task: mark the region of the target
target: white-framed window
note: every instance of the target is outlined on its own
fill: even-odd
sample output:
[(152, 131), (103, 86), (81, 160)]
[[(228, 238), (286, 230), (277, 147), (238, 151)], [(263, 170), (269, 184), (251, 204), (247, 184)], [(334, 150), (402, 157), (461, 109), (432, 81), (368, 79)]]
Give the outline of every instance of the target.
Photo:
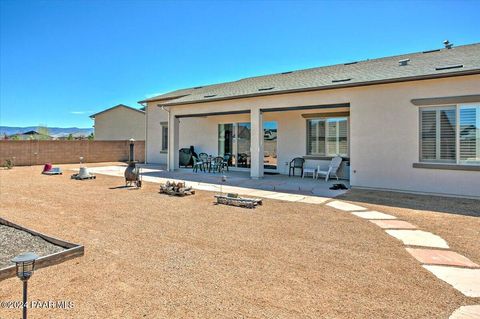
[(348, 134), (349, 128), (348, 121), (348, 117), (331, 117), (327, 118), (307, 119), (307, 155), (328, 156), (338, 156), (336, 155), (347, 157), (349, 152), (348, 142)]
[(458, 104), (456, 105), (420, 107), (420, 162), (431, 162), (480, 165), (480, 104)]
[(161, 127), (162, 136), (161, 145), (161, 150), (163, 151), (167, 151), (168, 149), (168, 124), (162, 124)]

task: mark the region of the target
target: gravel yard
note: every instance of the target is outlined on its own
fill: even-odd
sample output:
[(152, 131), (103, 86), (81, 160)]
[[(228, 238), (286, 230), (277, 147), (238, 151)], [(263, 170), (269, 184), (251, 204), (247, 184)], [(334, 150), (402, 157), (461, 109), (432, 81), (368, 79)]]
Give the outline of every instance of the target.
[(63, 248), (53, 244), (37, 236), (34, 236), (24, 231), (11, 227), (3, 225), (0, 225), (0, 269), (14, 264), (9, 260), (21, 253), (30, 251), (34, 252), (39, 256), (44, 256), (65, 250)]
[[(62, 165), (64, 176), (40, 176), (41, 167), (17, 167), (12, 170), (0, 170), (0, 215), (13, 222), (59, 238), (85, 246), (85, 256), (37, 271), (29, 282), (29, 297), (38, 300), (65, 300), (74, 302), (73, 309), (30, 309), (28, 318), (447, 318), (459, 306), (480, 303), (480, 298), (468, 298), (424, 269), (406, 251), (401, 243), (370, 222), (323, 205), (265, 200), (263, 206), (250, 210), (213, 204), (213, 193), (198, 191), (196, 195), (180, 198), (158, 194), (158, 184), (146, 183), (142, 190), (115, 188), (124, 184), (123, 178), (98, 175), (96, 180), (82, 181), (71, 180), (67, 168), (79, 165)], [(389, 206), (413, 224), (422, 222), (422, 228), (431, 231), (441, 228), (444, 218), (450, 221), (446, 234), (456, 235), (457, 241), (445, 234), (445, 239), (463, 248), (465, 254), (478, 263), (478, 238), (473, 237), (478, 228), (478, 218), (445, 212), (430, 214), (421, 212), (421, 217), (410, 209)], [(0, 300), (20, 300), (21, 292), (19, 279), (11, 278), (0, 282)], [(0, 309), (0, 319), (19, 316), (18, 309)]]

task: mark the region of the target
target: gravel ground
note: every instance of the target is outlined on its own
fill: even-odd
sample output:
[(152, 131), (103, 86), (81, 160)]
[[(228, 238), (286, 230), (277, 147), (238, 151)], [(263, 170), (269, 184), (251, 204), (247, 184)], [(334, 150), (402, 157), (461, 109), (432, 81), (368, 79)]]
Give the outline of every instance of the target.
[[(158, 194), (158, 184), (146, 183), (142, 190), (115, 188), (123, 185), (123, 178), (99, 175), (96, 180), (84, 181), (70, 180), (68, 171), (62, 176), (40, 176), (41, 167), (19, 167), (12, 170), (0, 171), (0, 212), (5, 218), (59, 238), (85, 245), (85, 256), (37, 271), (29, 283), (29, 297), (42, 300), (65, 300), (74, 302), (74, 309), (30, 309), (28, 318), (447, 318), (458, 306), (479, 303), (480, 298), (468, 298), (421, 267), (405, 250), (399, 241), (385, 234), (379, 227), (347, 213), (337, 211), (323, 205), (304, 204), (267, 200), (254, 211), (213, 204), (213, 193), (199, 191), (193, 196), (178, 198)], [(17, 300), (21, 297), (17, 279), (13, 278), (0, 282), (0, 300)], [(18, 314), (18, 310), (0, 309), (0, 318), (11, 318)], [(467, 223), (460, 228), (454, 222), (450, 227), (461, 233), (476, 225)], [(467, 216), (455, 215), (461, 220)]]
[(11, 227), (3, 225), (0, 225), (0, 269), (14, 264), (10, 260), (21, 253), (30, 251), (35, 253), (39, 256), (43, 256), (59, 252), (65, 249), (46, 241), (38, 236), (34, 236), (24, 231)]
[(478, 264), (480, 264), (480, 200), (434, 196), (389, 192), (361, 190), (354, 190), (338, 198), (372, 209), (392, 214), (400, 218), (408, 221), (420, 227), (421, 229), (429, 231), (439, 235), (447, 241), (452, 250), (456, 251), (466, 256)]

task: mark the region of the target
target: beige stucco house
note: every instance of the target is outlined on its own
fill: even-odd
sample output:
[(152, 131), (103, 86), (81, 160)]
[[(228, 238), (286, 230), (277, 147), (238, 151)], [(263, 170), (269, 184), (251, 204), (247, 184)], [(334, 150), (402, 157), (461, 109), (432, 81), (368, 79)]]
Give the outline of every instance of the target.
[(94, 120), (94, 134), (95, 140), (126, 140), (133, 139), (141, 141), (144, 141), (146, 134), (145, 111), (121, 104), (115, 106), (89, 116)]
[(146, 107), (147, 126), (146, 159), (148, 163), (165, 163), (170, 171), (179, 168), (179, 149), (193, 145), (197, 153), (203, 152), (214, 155), (230, 154), (233, 158), (230, 169), (249, 171), (252, 178), (262, 178), (266, 171), (288, 174), (288, 162), (296, 157), (306, 158), (306, 167), (326, 167), (333, 156), (343, 156), (342, 177), (350, 180), (351, 187), (380, 189), (474, 197), (480, 197), (480, 44), (471, 44), (396, 56), (242, 79), (237, 81), (184, 89), (157, 96), (140, 102)]

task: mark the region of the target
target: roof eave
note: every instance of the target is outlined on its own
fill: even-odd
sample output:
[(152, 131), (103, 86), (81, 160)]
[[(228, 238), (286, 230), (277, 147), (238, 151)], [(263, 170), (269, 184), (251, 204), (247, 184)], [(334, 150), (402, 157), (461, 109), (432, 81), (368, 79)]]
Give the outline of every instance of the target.
[[(166, 106), (186, 105), (191, 104), (206, 103), (216, 101), (220, 101), (254, 97), (276, 95), (295, 93), (336, 89), (356, 87), (375, 85), (397, 83), (412, 81), (435, 79), (452, 77), (470, 75), (480, 74), (480, 68), (477, 69), (437, 74), (431, 74), (419, 76), (415, 76), (369, 81), (342, 84), (338, 84), (325, 86), (285, 90), (279, 91), (247, 94), (232, 96), (213, 98), (206, 100), (197, 100), (182, 102), (175, 102), (165, 103)], [(157, 100), (151, 100), (148, 102), (158, 102), (162, 99)]]

